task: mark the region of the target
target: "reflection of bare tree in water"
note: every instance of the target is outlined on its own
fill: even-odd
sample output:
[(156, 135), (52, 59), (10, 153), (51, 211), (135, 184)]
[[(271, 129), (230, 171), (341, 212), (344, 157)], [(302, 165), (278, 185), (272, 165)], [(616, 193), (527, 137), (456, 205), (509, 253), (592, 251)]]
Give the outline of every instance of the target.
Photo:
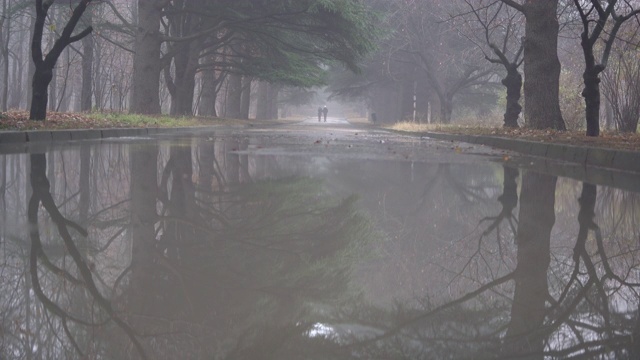
[(467, 179), (459, 179), (451, 172), (451, 164), (445, 163), (438, 164), (436, 172), (431, 179), (427, 181), (420, 197), (421, 200), (416, 209), (412, 212), (418, 212), (423, 210), (428, 204), (429, 196), (437, 186), (438, 184), (443, 183), (452, 190), (454, 196), (456, 196), (462, 203), (472, 203), (472, 202), (483, 198), (483, 186), (473, 186), (464, 182)]
[[(555, 220), (556, 177), (528, 172), (523, 175), (518, 222), (515, 238), (517, 265), (514, 271), (477, 279), (478, 286), (459, 297), (439, 303), (426, 299), (422, 310), (408, 304), (395, 313), (382, 310), (360, 310), (326, 323), (348, 324), (360, 328), (359, 333), (348, 335), (342, 325), (335, 326), (335, 330), (347, 351), (357, 351), (379, 358), (403, 356), (411, 359), (452, 358), (511, 358), (534, 359), (580, 356), (587, 358), (635, 358), (633, 336), (638, 330), (637, 291), (640, 286), (634, 274), (640, 266), (637, 243), (631, 250), (608, 247), (595, 220), (596, 186), (583, 184), (577, 220), (579, 226), (572, 257), (565, 258), (552, 252), (552, 230)], [(485, 217), (494, 221), (488, 228), (497, 229), (496, 222), (509, 216), (518, 201), (513, 195), (514, 182), (508, 181), (516, 176), (505, 176), (504, 192), (498, 199), (503, 205), (502, 215)], [(454, 274), (458, 279), (484, 275), (470, 270), (462, 274)], [(493, 260), (486, 258), (487, 254), (475, 252), (471, 256), (482, 256), (488, 264)], [(616, 250), (616, 267), (607, 252)], [(508, 257), (496, 254), (501, 261), (510, 261)]]
[(3, 229), (0, 229), (0, 245), (4, 241), (6, 236), (7, 220), (7, 200), (6, 195), (7, 191), (8, 179), (7, 172), (8, 168), (7, 159), (7, 155), (1, 155), (2, 159), (2, 163), (0, 169), (0, 214), (1, 218), (0, 221), (0, 225)]
[[(142, 358), (146, 358), (145, 353), (133, 329), (117, 315), (110, 301), (102, 295), (96, 284), (90, 267), (81, 254), (70, 233), (71, 228), (83, 236), (87, 236), (87, 232), (77, 224), (65, 218), (60, 212), (51, 195), (49, 182), (46, 175), (46, 158), (44, 154), (34, 154), (30, 156), (31, 162), (31, 184), (33, 192), (28, 207), (29, 232), (31, 241), (30, 262), (30, 273), (33, 290), (37, 297), (48, 311), (55, 315), (61, 320), (63, 329), (72, 345), (79, 354), (83, 353), (69, 327), (69, 322), (89, 327), (96, 327), (110, 320), (117, 324), (127, 335), (134, 345)], [(38, 263), (53, 274), (64, 279), (68, 282), (77, 286), (83, 286), (91, 295), (93, 300), (108, 317), (100, 320), (78, 318), (69, 311), (64, 309), (45, 293), (41, 285)], [(73, 259), (79, 277), (51, 262), (45, 253), (40, 238), (38, 215), (40, 204), (42, 206), (55, 224), (67, 251)]]
[[(564, 327), (576, 334), (583, 332), (592, 332), (599, 335), (595, 340), (584, 336), (573, 340), (575, 345), (570, 353), (579, 351), (600, 345), (607, 345), (606, 353), (613, 353), (616, 358), (625, 358), (629, 356), (629, 346), (630, 342), (629, 331), (632, 324), (627, 320), (631, 317), (637, 317), (637, 310), (630, 309), (626, 306), (614, 306), (613, 301), (627, 301), (629, 294), (635, 301), (638, 297), (639, 281), (631, 276), (632, 270), (638, 263), (631, 264), (624, 274), (619, 275), (611, 267), (601, 230), (595, 221), (597, 190), (595, 185), (584, 183), (579, 200), (580, 208), (578, 216), (579, 229), (573, 253), (573, 270), (560, 295), (551, 308), (555, 316), (548, 326), (553, 330)], [(593, 234), (592, 241), (593, 245), (589, 245), (589, 233)]]
[(2, 154), (2, 164), (0, 170), (1, 170), (0, 187), (0, 198), (1, 208), (3, 219), (3, 224), (6, 219), (5, 215), (6, 213), (6, 202), (7, 180), (7, 156)]
[(503, 253), (501, 248), (502, 242), (500, 225), (505, 221), (507, 221), (510, 229), (514, 235), (516, 232), (517, 219), (513, 213), (518, 204), (517, 184), (516, 180), (519, 173), (518, 169), (505, 166), (503, 166), (503, 192), (497, 199), (500, 203), (502, 207), (500, 213), (494, 216), (489, 216), (482, 219), (480, 223), (489, 222), (489, 224), (483, 232), (481, 237), (484, 237), (496, 231), (497, 244), (501, 255)]

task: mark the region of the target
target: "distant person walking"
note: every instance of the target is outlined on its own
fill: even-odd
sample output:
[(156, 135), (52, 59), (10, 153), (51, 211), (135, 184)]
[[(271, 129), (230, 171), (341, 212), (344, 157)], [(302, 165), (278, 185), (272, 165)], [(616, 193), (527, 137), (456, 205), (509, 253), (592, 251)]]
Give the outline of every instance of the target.
[(328, 110), (327, 106), (324, 106), (322, 110), (322, 112), (324, 116), (324, 122), (326, 122), (327, 118)]
[(321, 120), (323, 112), (323, 108), (321, 107), (319, 107), (317, 113), (318, 118), (318, 122), (321, 122)]

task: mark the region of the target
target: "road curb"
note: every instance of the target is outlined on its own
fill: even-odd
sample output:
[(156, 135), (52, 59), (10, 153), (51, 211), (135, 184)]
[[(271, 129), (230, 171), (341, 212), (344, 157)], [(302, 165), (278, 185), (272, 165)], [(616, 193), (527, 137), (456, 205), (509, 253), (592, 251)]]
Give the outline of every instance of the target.
[[(634, 172), (640, 172), (640, 152), (631, 151), (559, 144), (554, 144), (507, 138), (496, 136), (472, 135), (462, 135), (427, 132), (416, 134), (422, 137), (426, 137), (441, 140), (463, 142), (489, 146), (496, 148), (513, 151), (532, 156), (542, 157), (590, 166), (595, 166), (610, 169)], [(408, 134), (405, 132), (399, 132), (403, 134)]]
[(89, 129), (57, 130), (8, 131), (0, 131), (0, 145), (11, 145), (29, 143), (44, 143), (62, 141), (70, 141), (93, 140), (114, 138), (127, 137), (136, 137), (154, 135), (164, 135), (186, 133), (195, 133), (201, 131), (212, 131), (217, 128), (214, 126), (203, 126), (201, 127), (159, 128), (123, 128)]

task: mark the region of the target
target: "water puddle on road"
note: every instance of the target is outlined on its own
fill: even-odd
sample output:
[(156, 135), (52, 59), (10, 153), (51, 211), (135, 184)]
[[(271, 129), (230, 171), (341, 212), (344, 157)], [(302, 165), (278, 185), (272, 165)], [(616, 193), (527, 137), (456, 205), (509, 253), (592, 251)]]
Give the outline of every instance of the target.
[(488, 149), (403, 137), (381, 132), (329, 129), (309, 134), (294, 130), (257, 130), (152, 141), (87, 142), (51, 147), (46, 151), (0, 155), (0, 304), (2, 344), (0, 358), (191, 359), (319, 359), (564, 358), (573, 357), (607, 359), (637, 358), (640, 335), (638, 307), (640, 280), (640, 197), (634, 186), (597, 185), (536, 170), (528, 160), (518, 162)]

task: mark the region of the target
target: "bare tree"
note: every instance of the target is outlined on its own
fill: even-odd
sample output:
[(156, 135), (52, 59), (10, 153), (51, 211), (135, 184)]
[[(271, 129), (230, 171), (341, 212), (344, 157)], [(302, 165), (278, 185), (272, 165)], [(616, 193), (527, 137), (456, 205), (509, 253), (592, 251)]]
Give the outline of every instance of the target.
[(624, 45), (615, 51), (611, 60), (607, 68), (602, 74), (603, 93), (607, 101), (611, 108), (613, 121), (617, 130), (624, 132), (636, 132), (640, 115), (640, 59), (638, 59), (636, 51), (627, 45)]
[[(624, 1), (623, 7), (629, 11), (624, 15), (618, 15), (616, 11), (617, 0), (606, 1), (606, 7), (601, 0), (574, 0), (574, 4), (579, 14), (582, 23), (581, 44), (585, 61), (585, 69), (583, 74), (584, 88), (582, 95), (585, 99), (586, 131), (586, 136), (599, 136), (599, 127), (600, 105), (599, 75), (606, 68), (611, 49), (622, 24), (626, 21), (636, 16), (640, 11), (631, 1)], [(594, 48), (601, 36), (606, 30), (601, 56), (597, 60), (594, 52)], [(610, 18), (614, 21), (610, 29), (604, 30)]]
[(53, 1), (49, 0), (36, 0), (36, 14), (33, 37), (31, 46), (32, 58), (35, 65), (35, 72), (33, 77), (32, 90), (32, 99), (30, 113), (30, 120), (45, 120), (48, 100), (48, 87), (53, 77), (53, 70), (56, 63), (63, 50), (70, 44), (80, 40), (91, 33), (92, 27), (88, 27), (78, 34), (73, 35), (75, 28), (88, 5), (93, 0), (81, 0), (73, 11), (72, 15), (63, 30), (60, 36), (55, 42), (51, 50), (44, 57), (42, 49), (42, 39), (46, 17)]
[(440, 15), (433, 12), (432, 5), (424, 2), (398, 2), (394, 27), (397, 28), (402, 42), (396, 45), (397, 49), (391, 49), (390, 52), (401, 54), (405, 59), (399, 61), (409, 61), (425, 75), (428, 81), (428, 86), (436, 93), (440, 107), (440, 122), (445, 123), (450, 123), (454, 107), (454, 98), (465, 90), (487, 83), (494, 70), (483, 61), (477, 61), (479, 51), (461, 36), (453, 23), (444, 21), (448, 4), (439, 4)]
[[(485, 54), (485, 58), (490, 62), (502, 65), (508, 74), (502, 79), (502, 83), (506, 88), (507, 92), (506, 99), (506, 110), (504, 114), (504, 127), (518, 127), (518, 119), (522, 108), (519, 103), (522, 85), (522, 76), (518, 70), (523, 60), (522, 55), (524, 44), (521, 38), (523, 15), (500, 2), (489, 2), (481, 1), (479, 4), (464, 0), (480, 28), (471, 27), (468, 37), (479, 45)], [(480, 36), (479, 31), (484, 36), (483, 45), (476, 42), (476, 38)], [(490, 55), (484, 49), (487, 45), (494, 55)]]
[[(92, 110), (93, 80), (94, 51), (95, 43), (94, 38), (91, 36), (86, 36), (82, 41), (82, 46), (83, 50), (82, 57), (82, 75), (81, 98), (81, 106), (80, 110), (84, 112), (88, 112)], [(93, 21), (93, 15), (91, 11), (89, 11), (85, 22), (91, 26)]]

